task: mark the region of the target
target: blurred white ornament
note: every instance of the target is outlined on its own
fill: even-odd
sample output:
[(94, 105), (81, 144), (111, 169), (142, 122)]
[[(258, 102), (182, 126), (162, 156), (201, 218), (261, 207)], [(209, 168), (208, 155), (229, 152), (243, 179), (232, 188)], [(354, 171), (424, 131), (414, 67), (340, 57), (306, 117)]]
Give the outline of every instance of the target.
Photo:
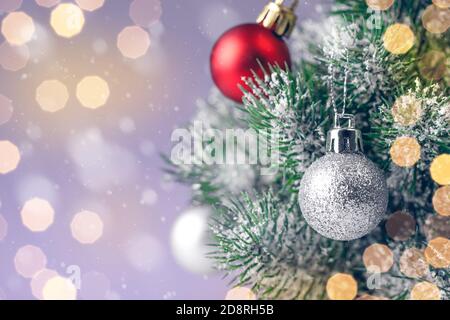
[(212, 211), (206, 207), (198, 207), (188, 210), (179, 216), (172, 229), (171, 238), (172, 253), (179, 264), (187, 270), (194, 273), (201, 274), (207, 274), (213, 272), (212, 260), (207, 257), (207, 254), (212, 251), (208, 245), (210, 242), (208, 221)]

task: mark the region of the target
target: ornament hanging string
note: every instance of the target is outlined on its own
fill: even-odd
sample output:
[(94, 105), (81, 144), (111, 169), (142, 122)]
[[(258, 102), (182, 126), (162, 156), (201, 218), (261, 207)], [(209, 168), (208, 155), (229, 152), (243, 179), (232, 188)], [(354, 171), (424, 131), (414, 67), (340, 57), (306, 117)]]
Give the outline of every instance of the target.
[(328, 89), (330, 94), (328, 104), (332, 106), (333, 108), (334, 113), (336, 113), (337, 107), (336, 109), (335, 96), (334, 84), (335, 76), (335, 72), (333, 64), (330, 64), (328, 68), (328, 72), (327, 83)]
[(344, 84), (343, 91), (344, 89), (343, 96), (343, 105), (342, 114), (340, 115), (344, 116), (345, 115), (347, 99), (347, 83), (349, 70), (348, 69), (348, 52), (346, 52), (346, 62), (344, 72)]
[(348, 69), (348, 51), (345, 55), (346, 57), (346, 62), (344, 70), (344, 75), (343, 98), (343, 104), (342, 109), (340, 112), (337, 105), (336, 100), (335, 84), (334, 83), (336, 76), (335, 70), (333, 65), (330, 65), (329, 69), (328, 86), (330, 93), (330, 103), (333, 107), (334, 119), (334, 127), (340, 127), (340, 119), (347, 119), (350, 121), (349, 126), (354, 122), (354, 115), (346, 114), (347, 100), (347, 87), (349, 70)]

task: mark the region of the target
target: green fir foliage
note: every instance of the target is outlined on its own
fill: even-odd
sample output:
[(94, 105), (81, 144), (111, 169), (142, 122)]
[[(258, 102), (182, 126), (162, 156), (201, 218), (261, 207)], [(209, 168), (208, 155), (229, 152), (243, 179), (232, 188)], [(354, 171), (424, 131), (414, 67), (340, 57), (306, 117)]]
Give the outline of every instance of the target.
[[(199, 101), (199, 111), (187, 128), (192, 129), (194, 120), (200, 120), (205, 127), (223, 130), (230, 128), (252, 129), (263, 137), (271, 152), (278, 152), (279, 158), (272, 176), (261, 175), (261, 166), (236, 164), (214, 165), (199, 163), (193, 165), (175, 164), (168, 161), (170, 174), (179, 181), (193, 187), (193, 203), (211, 205), (216, 209), (210, 223), (214, 240), (211, 255), (219, 269), (227, 274), (233, 285), (245, 285), (253, 288), (260, 298), (279, 299), (326, 299), (325, 285), (328, 278), (336, 272), (348, 272), (358, 280), (360, 294), (367, 293), (395, 299), (408, 299), (411, 287), (418, 281), (431, 281), (441, 288), (443, 298), (450, 298), (450, 269), (430, 269), (430, 274), (422, 279), (409, 278), (401, 272), (398, 260), (404, 250), (413, 247), (424, 249), (431, 236), (441, 232), (449, 234), (450, 222), (444, 218), (438, 226), (426, 222), (436, 217), (431, 199), (438, 186), (431, 178), (429, 171), (431, 161), (438, 155), (450, 152), (450, 105), (448, 92), (449, 70), (447, 62), (445, 75), (432, 81), (423, 77), (420, 71), (420, 64), (424, 54), (430, 50), (437, 50), (448, 54), (448, 32), (443, 35), (432, 35), (422, 27), (421, 16), (431, 0), (397, 0), (389, 10), (382, 12), (371, 11), (363, 0), (336, 0), (329, 19), (302, 25), (294, 33), (291, 47), (303, 54), (294, 57), (294, 70), (284, 71), (276, 66), (264, 66), (267, 74), (261, 79), (256, 77), (246, 80), (252, 91), (245, 93), (243, 108), (231, 103), (214, 90), (207, 102)], [(406, 241), (395, 241), (387, 235), (383, 222), (373, 233), (362, 239), (349, 242), (334, 241), (322, 237), (309, 227), (303, 218), (298, 203), (297, 192), (303, 173), (311, 163), (325, 153), (325, 135), (331, 124), (332, 111), (344, 109), (357, 115), (358, 127), (364, 132), (366, 155), (381, 166), (385, 171), (390, 192), (390, 200), (387, 216), (398, 211), (409, 212), (417, 221), (416, 234)], [(375, 242), (387, 244), (395, 254), (394, 268), (380, 276), (381, 282), (374, 288), (371, 284), (374, 277), (365, 270), (362, 260), (363, 249)], [(394, 55), (386, 51), (383, 44), (383, 34), (388, 26), (397, 22), (409, 24), (416, 35), (416, 45), (406, 55)], [(389, 150), (396, 138), (402, 136), (415, 137), (421, 146), (421, 160), (412, 168), (400, 168), (391, 162)], [(420, 119), (413, 124), (405, 126), (396, 122), (391, 111), (396, 99), (405, 95), (411, 95), (420, 102), (422, 110)], [(377, 29), (372, 27), (375, 12), (379, 17)], [(244, 153), (252, 152), (245, 145), (238, 148)], [(211, 142), (202, 140), (203, 145)]]

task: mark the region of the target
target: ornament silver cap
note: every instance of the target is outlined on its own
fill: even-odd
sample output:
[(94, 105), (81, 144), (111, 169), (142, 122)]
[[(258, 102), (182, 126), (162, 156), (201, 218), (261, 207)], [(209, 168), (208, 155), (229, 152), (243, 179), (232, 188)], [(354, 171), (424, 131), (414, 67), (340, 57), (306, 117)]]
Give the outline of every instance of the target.
[[(361, 131), (355, 128), (355, 119), (354, 115), (348, 114), (337, 114), (336, 112), (334, 120), (334, 128), (329, 131), (327, 137), (326, 148), (327, 152), (340, 153), (363, 153), (363, 143)], [(343, 120), (347, 120), (347, 126), (343, 127), (342, 124)]]

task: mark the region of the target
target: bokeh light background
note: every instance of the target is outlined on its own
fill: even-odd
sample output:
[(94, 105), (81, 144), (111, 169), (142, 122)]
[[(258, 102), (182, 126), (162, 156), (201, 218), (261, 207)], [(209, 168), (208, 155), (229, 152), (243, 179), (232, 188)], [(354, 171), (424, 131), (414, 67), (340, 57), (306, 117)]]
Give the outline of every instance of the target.
[[(253, 21), (266, 2), (262, 0), (113, 0), (82, 0), (72, 1), (44, 0), (1, 0), (0, 5), (0, 18), (4, 23), (0, 40), (0, 156), (2, 160), (0, 178), (0, 299), (66, 298), (95, 299), (223, 299), (227, 292), (227, 281), (217, 274), (203, 275), (193, 274), (177, 265), (170, 247), (170, 232), (178, 215), (189, 207), (190, 191), (166, 179), (160, 153), (170, 153), (172, 130), (186, 123), (195, 110), (195, 102), (200, 97), (206, 97), (212, 84), (208, 67), (210, 50), (216, 38), (230, 26)], [(320, 1), (301, 1), (299, 19), (314, 17), (320, 9)]]

